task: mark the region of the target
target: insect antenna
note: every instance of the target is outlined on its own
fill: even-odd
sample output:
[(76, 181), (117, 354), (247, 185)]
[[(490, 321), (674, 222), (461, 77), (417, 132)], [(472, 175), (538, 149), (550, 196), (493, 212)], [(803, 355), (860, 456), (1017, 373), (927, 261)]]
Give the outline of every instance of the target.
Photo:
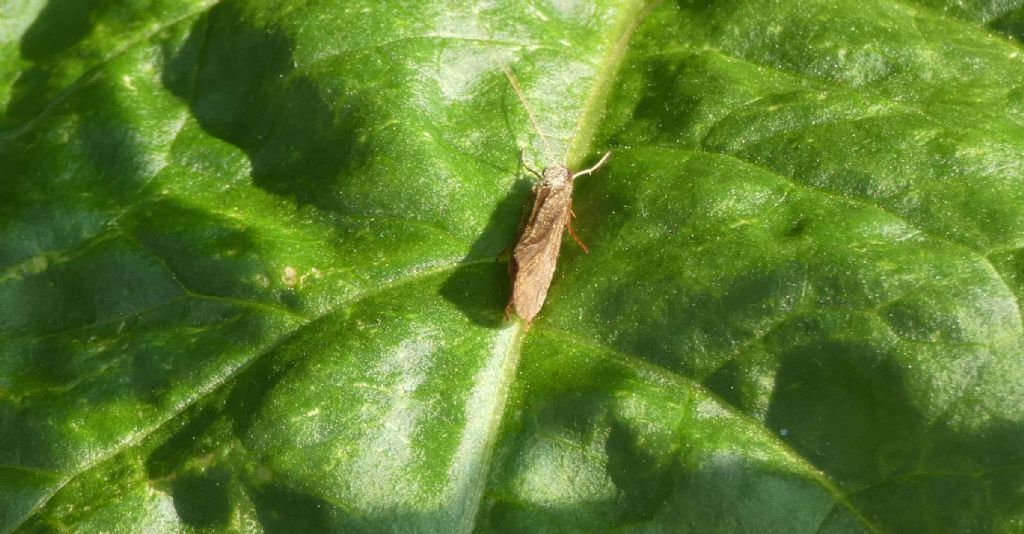
[(552, 152), (547, 137), (540, 128), (532, 109), (529, 105), (516, 76), (512, 70), (506, 65), (502, 65), (502, 69), (509, 81), (518, 99), (521, 103), (526, 111), (533, 128), (541, 140), (544, 148), (545, 157), (551, 162), (556, 161), (552, 156)]

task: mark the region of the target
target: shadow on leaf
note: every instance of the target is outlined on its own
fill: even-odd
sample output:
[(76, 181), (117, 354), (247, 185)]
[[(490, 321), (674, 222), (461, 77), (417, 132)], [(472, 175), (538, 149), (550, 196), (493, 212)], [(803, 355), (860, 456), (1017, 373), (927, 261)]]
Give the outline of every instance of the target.
[(293, 199), (301, 205), (311, 205), (330, 211), (339, 211), (340, 203), (334, 195), (336, 182), (356, 172), (366, 160), (367, 153), (357, 136), (364, 122), (359, 113), (365, 103), (349, 95), (342, 96), (345, 102), (329, 102), (314, 80), (295, 71), (292, 40), (283, 32), (254, 27), (246, 22), (248, 16), (238, 2), (226, 1), (219, 4), (195, 24), (187, 40), (163, 71), (163, 83), (176, 95), (187, 103), (193, 116), (208, 133), (242, 149), (252, 164), (251, 177), (255, 185), (273, 194)]
[(486, 227), (471, 247), (464, 260), (468, 262), (494, 258), (496, 264), (484, 266), (477, 264), (465, 265), (454, 270), (441, 287), (440, 294), (447, 300), (459, 308), (463, 313), (477, 324), (489, 328), (499, 328), (505, 321), (503, 311), (508, 299), (510, 284), (507, 268), (507, 260), (501, 261), (503, 256), (511, 255), (512, 239), (517, 233), (512, 224), (520, 219), (530, 196), (530, 182), (522, 179), (514, 185), (493, 211)]
[(0, 132), (7, 127), (14, 127), (30, 120), (39, 114), (53, 101), (60, 89), (53, 81), (58, 65), (50, 60), (73, 47), (92, 32), (96, 13), (113, 3), (109, 0), (83, 0), (72, 2), (50, 0), (22, 36), (20, 43), (20, 59), (33, 63), (31, 67), (23, 70), (13, 85), (13, 94), (0, 125)]

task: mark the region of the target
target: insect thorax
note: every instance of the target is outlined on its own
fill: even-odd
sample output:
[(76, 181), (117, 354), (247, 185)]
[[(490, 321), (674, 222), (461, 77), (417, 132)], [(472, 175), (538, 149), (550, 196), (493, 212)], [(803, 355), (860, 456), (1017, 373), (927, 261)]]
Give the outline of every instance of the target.
[(544, 169), (543, 174), (543, 184), (552, 187), (558, 187), (566, 185), (571, 181), (571, 175), (568, 169), (563, 164), (555, 164)]

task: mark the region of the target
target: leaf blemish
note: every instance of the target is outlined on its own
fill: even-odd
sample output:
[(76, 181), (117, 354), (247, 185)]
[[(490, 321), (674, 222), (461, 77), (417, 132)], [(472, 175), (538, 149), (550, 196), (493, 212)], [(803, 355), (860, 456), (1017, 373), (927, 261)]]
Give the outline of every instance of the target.
[(299, 280), (297, 272), (295, 268), (290, 266), (285, 267), (282, 275), (281, 280), (286, 286), (290, 287), (294, 287), (298, 284)]

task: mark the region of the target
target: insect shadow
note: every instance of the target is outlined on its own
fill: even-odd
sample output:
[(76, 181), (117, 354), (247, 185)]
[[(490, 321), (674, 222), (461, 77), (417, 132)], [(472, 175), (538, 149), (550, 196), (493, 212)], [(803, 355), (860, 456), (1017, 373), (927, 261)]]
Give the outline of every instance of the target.
[(504, 308), (509, 296), (510, 286), (507, 261), (521, 222), (526, 214), (527, 204), (531, 194), (532, 182), (525, 178), (514, 183), (492, 212), (485, 228), (471, 246), (463, 261), (467, 264), (454, 270), (441, 287), (440, 292), (441, 296), (459, 308), (461, 312), (475, 323), (488, 328), (499, 328), (505, 321)]

